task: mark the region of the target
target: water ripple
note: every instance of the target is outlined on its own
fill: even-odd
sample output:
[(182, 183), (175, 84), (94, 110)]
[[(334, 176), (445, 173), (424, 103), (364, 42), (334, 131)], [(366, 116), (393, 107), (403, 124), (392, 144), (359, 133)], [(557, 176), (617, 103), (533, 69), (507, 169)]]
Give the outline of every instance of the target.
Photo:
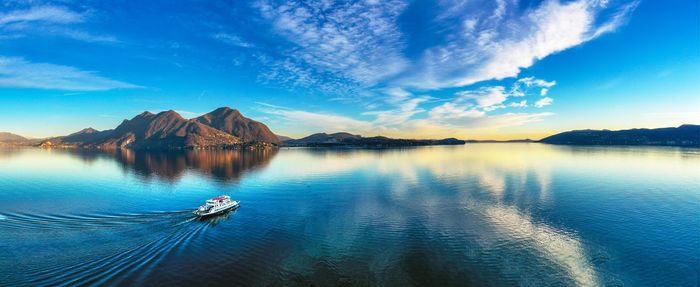
[[(32, 286), (101, 286), (106, 284), (115, 285), (126, 282), (130, 285), (137, 285), (148, 277), (151, 272), (169, 256), (175, 256), (186, 249), (192, 238), (203, 232), (212, 224), (213, 220), (198, 220), (187, 211), (164, 211), (162, 212), (106, 214), (35, 214), (9, 213), (1, 215), (3, 219), (0, 223), (0, 228), (21, 231), (59, 229), (111, 228), (117, 225), (135, 225), (147, 229), (152, 230), (161, 236), (153, 235), (149, 237), (155, 239), (109, 256), (68, 266), (60, 264), (55, 266), (39, 270), (25, 269), (25, 276)], [(153, 228), (156, 226), (164, 227), (163, 229)]]

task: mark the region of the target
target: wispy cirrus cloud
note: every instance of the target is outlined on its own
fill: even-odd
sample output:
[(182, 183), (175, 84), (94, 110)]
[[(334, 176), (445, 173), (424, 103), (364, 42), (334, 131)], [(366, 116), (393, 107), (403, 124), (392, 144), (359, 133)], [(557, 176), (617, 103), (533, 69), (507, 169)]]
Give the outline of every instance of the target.
[(53, 37), (58, 36), (86, 42), (95, 42), (112, 43), (119, 42), (116, 37), (109, 35), (102, 35), (89, 32), (79, 26), (79, 24), (86, 22), (88, 18), (84, 12), (78, 12), (62, 6), (48, 5), (40, 5), (22, 8), (18, 8), (4, 13), (0, 13), (0, 31), (15, 38), (20, 38), (27, 34), (39, 34)]
[(245, 48), (253, 47), (254, 46), (250, 43), (241, 39), (238, 35), (233, 34), (229, 33), (220, 32), (213, 35), (211, 37), (215, 39), (229, 45), (238, 47)]
[(57, 36), (60, 36), (76, 40), (85, 42), (102, 43), (116, 43), (120, 42), (115, 36), (107, 35), (100, 35), (87, 32), (82, 30), (69, 28), (49, 28), (44, 30), (45, 32), (50, 33)]
[(404, 101), (398, 104), (396, 109), (392, 109), (379, 111), (372, 111), (361, 113), (364, 115), (374, 116), (375, 120), (372, 122), (374, 127), (379, 128), (384, 128), (399, 125), (408, 121), (415, 115), (425, 112), (425, 109), (419, 107), (419, 105), (431, 99), (430, 97), (424, 96), (419, 96)]
[[(613, 32), (626, 22), (629, 17), (628, 17), (637, 7), (640, 3), (641, 0), (635, 0), (621, 6), (613, 15), (610, 19), (602, 24), (597, 26), (596, 29), (590, 37), (591, 39), (599, 36), (606, 33)], [(600, 6), (606, 6), (608, 1), (599, 1), (597, 4)]]
[(0, 13), (0, 26), (11, 24), (34, 22), (61, 23), (75, 23), (84, 21), (84, 17), (80, 14), (63, 7), (55, 6), (36, 6), (38, 7), (33, 7)]
[(362, 1), (350, 4), (331, 1), (294, 2), (284, 3), (264, 0), (255, 4), (263, 17), (272, 22), (273, 30), (294, 45), (284, 52), (287, 58), (267, 63), (276, 66), (268, 76), (277, 80), (314, 85), (317, 83), (294, 79), (294, 73), (284, 73), (279, 70), (304, 70), (300, 77), (333, 75), (327, 80), (348, 82), (361, 87), (388, 84), (395, 87), (429, 89), (466, 86), (482, 81), (517, 77), (521, 70), (552, 54), (574, 47), (617, 29), (638, 5), (637, 0), (615, 8), (608, 7), (607, 1), (580, 0), (576, 1), (545, 1), (537, 6), (523, 10), (516, 1), (447, 1), (436, 7), (440, 11), (433, 21), (446, 35), (444, 40), (426, 48), (417, 57), (406, 55), (405, 50), (408, 46), (407, 38), (423, 36), (405, 34), (400, 27), (399, 18), (409, 4), (401, 1)]
[(468, 90), (457, 92), (455, 100), (457, 102), (472, 100), (476, 103), (475, 108), (479, 108), (488, 111), (502, 107), (503, 107), (502, 103), (505, 102), (509, 95), (505, 92), (505, 88), (501, 86), (497, 86), (493, 87), (485, 87), (475, 90)]
[[(255, 4), (263, 17), (272, 22), (273, 29), (293, 45), (286, 51), (281, 51), (288, 57), (272, 61), (273, 69), (267, 72), (266, 77), (283, 82), (307, 83), (304, 77), (322, 78), (331, 92), (342, 93), (355, 86), (365, 87), (376, 84), (381, 80), (404, 70), (409, 63), (402, 55), (401, 50), (405, 46), (403, 36), (398, 26), (397, 19), (407, 4), (401, 1), (391, 1), (361, 1), (342, 3), (327, 1), (285, 2), (261, 1)], [(306, 73), (284, 73), (279, 70), (302, 70)]]
[(359, 120), (350, 117), (338, 115), (333, 113), (313, 112), (302, 110), (296, 110), (269, 104), (260, 103), (260, 111), (269, 115), (277, 117), (283, 120), (286, 125), (295, 126), (301, 126), (313, 128), (326, 132), (344, 131), (353, 132), (363, 132), (374, 129), (371, 122)]
[(142, 88), (140, 86), (124, 82), (103, 77), (92, 71), (86, 71), (70, 66), (59, 65), (47, 63), (34, 63), (18, 57), (4, 57), (0, 56), (0, 87), (23, 88), (49, 89), (79, 91), (95, 91), (117, 89)]

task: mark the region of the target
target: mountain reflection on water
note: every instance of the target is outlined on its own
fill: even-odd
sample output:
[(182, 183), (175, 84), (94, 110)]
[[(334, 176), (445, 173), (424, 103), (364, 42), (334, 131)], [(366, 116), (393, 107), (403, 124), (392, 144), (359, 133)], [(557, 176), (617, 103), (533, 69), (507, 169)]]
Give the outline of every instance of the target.
[(109, 150), (66, 149), (59, 151), (69, 153), (89, 163), (99, 158), (109, 158), (119, 163), (124, 170), (132, 171), (136, 174), (145, 178), (155, 177), (169, 181), (178, 181), (188, 169), (224, 182), (234, 182), (239, 180), (245, 173), (265, 167), (277, 153), (278, 149), (236, 150), (195, 150), (173, 151), (152, 151), (123, 149)]

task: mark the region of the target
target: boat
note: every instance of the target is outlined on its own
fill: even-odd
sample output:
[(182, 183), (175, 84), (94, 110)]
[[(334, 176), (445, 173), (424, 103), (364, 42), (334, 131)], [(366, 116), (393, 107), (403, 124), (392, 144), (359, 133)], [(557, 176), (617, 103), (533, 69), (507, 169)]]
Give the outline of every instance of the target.
[(208, 200), (196, 210), (192, 213), (199, 217), (205, 217), (220, 214), (239, 207), (241, 202), (231, 200), (229, 196), (223, 195)]

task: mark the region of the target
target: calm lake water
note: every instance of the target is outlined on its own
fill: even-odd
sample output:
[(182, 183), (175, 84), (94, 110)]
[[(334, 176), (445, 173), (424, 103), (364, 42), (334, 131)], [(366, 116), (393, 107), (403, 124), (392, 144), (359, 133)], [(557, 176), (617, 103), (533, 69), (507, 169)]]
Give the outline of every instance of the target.
[[(700, 149), (641, 147), (577, 147), (536, 144), (470, 144), (466, 145), (379, 150), (287, 149), (265, 151), (115, 152), (28, 149), (0, 150), (0, 286), (57, 286), (104, 285), (133, 286), (175, 285), (228, 286), (698, 286), (700, 273)], [(197, 220), (189, 213), (207, 199), (224, 193), (243, 203), (239, 210), (205, 221)]]

